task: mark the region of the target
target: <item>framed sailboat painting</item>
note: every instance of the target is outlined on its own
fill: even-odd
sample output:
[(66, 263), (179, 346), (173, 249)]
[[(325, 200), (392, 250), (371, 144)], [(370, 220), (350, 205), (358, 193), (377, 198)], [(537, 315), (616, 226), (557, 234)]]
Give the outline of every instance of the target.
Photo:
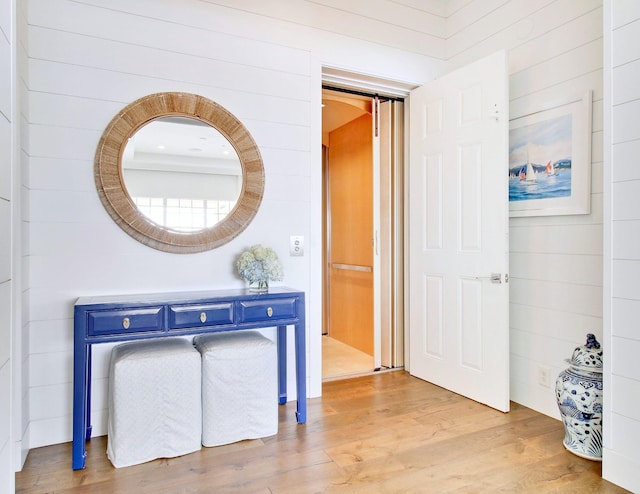
[(591, 177), (591, 131), (592, 97), (591, 91), (587, 91), (583, 96), (565, 104), (515, 118), (510, 121), (509, 142), (509, 201), (511, 217), (556, 215), (586, 214), (590, 213)]

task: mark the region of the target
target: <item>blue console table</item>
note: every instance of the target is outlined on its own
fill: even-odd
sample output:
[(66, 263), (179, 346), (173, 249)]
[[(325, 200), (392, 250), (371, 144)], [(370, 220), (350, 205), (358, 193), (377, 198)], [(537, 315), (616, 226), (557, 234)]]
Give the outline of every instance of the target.
[(305, 292), (284, 288), (271, 288), (268, 293), (258, 294), (243, 290), (207, 291), (93, 297), (82, 297), (77, 300), (74, 310), (74, 368), (72, 468), (76, 470), (85, 468), (86, 456), (85, 443), (91, 436), (90, 406), (91, 400), (91, 350), (93, 344), (190, 335), (203, 333), (277, 327), (279, 404), (286, 404), (286, 326), (293, 326), (295, 331), (295, 354), (297, 401), (296, 421), (301, 424), (306, 422)]

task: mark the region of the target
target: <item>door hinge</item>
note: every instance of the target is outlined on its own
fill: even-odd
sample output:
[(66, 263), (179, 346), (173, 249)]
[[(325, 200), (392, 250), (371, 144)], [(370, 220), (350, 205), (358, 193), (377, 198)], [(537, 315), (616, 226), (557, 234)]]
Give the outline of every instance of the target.
[(490, 116), (497, 121), (499, 120), (500, 115), (497, 103), (495, 103), (491, 112)]

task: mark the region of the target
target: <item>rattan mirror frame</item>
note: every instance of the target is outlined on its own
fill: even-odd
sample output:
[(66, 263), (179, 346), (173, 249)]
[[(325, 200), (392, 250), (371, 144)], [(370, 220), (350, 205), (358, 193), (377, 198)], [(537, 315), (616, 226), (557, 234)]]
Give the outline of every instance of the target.
[[(122, 230), (141, 243), (158, 250), (174, 253), (194, 253), (210, 250), (229, 242), (243, 231), (255, 217), (262, 200), (264, 189), (264, 168), (260, 152), (250, 133), (236, 117), (220, 105), (202, 96), (179, 92), (163, 92), (145, 96), (128, 105), (115, 116), (106, 128), (97, 147), (94, 164), (95, 183), (101, 202), (111, 217)], [(128, 140), (139, 128), (153, 120), (168, 116), (183, 116), (201, 120), (218, 130), (234, 148), (240, 160), (243, 178), (241, 191), (235, 208), (220, 222), (212, 227), (191, 233), (183, 233), (167, 229), (151, 221), (137, 209), (125, 187), (121, 163), (122, 154)]]

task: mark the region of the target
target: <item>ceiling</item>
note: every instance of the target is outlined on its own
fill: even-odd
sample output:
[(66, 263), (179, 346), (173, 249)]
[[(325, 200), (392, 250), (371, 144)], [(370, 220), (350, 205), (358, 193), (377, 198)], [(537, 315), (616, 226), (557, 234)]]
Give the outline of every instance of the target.
[(333, 90), (323, 89), (322, 98), (323, 107), (322, 114), (322, 125), (323, 137), (332, 131), (361, 116), (366, 113), (371, 113), (372, 109), (372, 98)]

